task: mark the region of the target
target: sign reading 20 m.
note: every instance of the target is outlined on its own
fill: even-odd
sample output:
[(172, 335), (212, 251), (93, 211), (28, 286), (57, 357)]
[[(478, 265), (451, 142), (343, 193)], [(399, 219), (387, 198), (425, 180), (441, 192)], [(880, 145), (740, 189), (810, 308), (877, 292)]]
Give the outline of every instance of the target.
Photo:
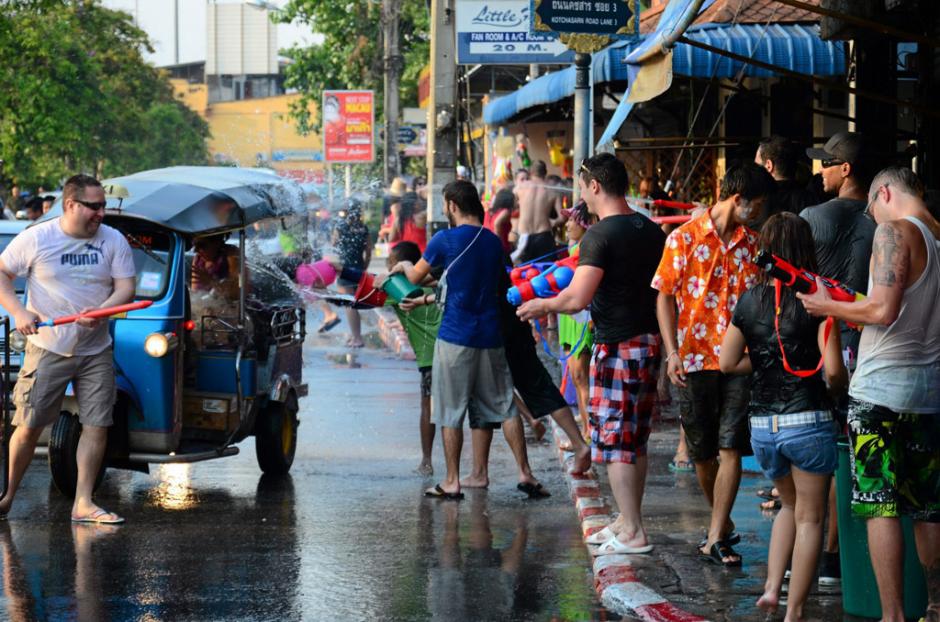
[(538, 32), (571, 33), (604, 35), (617, 38), (631, 38), (639, 35), (639, 15), (638, 0), (533, 0), (533, 31)]

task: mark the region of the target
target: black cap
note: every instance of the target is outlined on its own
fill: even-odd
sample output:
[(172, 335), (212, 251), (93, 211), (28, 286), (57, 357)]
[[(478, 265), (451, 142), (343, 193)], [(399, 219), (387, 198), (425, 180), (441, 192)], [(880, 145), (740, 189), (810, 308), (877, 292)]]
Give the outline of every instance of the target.
[(813, 160), (824, 160), (837, 159), (852, 164), (858, 163), (864, 156), (864, 140), (860, 133), (844, 131), (835, 134), (827, 141), (822, 149), (816, 148), (806, 148), (806, 155)]

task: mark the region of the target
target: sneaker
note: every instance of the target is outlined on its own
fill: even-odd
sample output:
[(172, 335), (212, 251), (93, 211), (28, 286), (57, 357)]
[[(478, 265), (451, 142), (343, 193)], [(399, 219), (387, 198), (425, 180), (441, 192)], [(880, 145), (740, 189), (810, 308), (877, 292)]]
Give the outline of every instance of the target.
[(841, 570), (839, 553), (832, 553), (823, 551), (819, 571), (819, 585), (828, 587), (841, 586)]

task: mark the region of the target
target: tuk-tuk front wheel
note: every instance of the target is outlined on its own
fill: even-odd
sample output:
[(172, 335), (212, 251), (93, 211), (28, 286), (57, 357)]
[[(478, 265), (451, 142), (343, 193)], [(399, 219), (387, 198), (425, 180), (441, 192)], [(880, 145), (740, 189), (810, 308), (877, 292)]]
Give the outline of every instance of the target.
[(293, 463), (297, 444), (298, 410), (296, 397), (292, 395), (283, 403), (270, 401), (260, 414), (256, 423), (255, 438), (256, 454), (259, 466), (265, 474), (280, 475), (288, 473)]
[[(48, 445), (48, 460), (53, 483), (60, 492), (70, 498), (74, 498), (76, 491), (78, 476), (78, 470), (76, 457), (77, 449), (82, 430), (82, 426), (77, 416), (63, 410), (52, 428)], [(95, 480), (93, 489), (97, 490), (104, 478), (106, 468), (103, 461)]]

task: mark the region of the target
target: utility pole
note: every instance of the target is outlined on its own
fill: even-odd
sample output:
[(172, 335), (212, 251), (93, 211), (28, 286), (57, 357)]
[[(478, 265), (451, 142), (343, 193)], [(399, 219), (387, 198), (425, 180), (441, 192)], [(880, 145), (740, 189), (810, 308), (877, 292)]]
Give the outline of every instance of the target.
[(431, 0), (431, 79), (427, 126), (428, 130), (427, 162), (428, 174), (428, 220), (431, 233), (446, 228), (447, 222), (443, 212), (443, 200), (441, 193), (444, 186), (455, 179), (457, 158), (456, 89), (456, 77), (454, 0)]
[(399, 18), (402, 0), (384, 0), (382, 20), (384, 28), (384, 110), (385, 156), (384, 179), (387, 188), (401, 172), (398, 150), (398, 122), (400, 106), (400, 75), (402, 64), (399, 47)]
[[(575, 56), (574, 128), (574, 170), (578, 171), (583, 160), (591, 155), (593, 148), (591, 137), (592, 129), (591, 74), (592, 57), (590, 53), (577, 52)], [(572, 205), (578, 202), (580, 193), (579, 186), (576, 182), (573, 187), (573, 194)]]

